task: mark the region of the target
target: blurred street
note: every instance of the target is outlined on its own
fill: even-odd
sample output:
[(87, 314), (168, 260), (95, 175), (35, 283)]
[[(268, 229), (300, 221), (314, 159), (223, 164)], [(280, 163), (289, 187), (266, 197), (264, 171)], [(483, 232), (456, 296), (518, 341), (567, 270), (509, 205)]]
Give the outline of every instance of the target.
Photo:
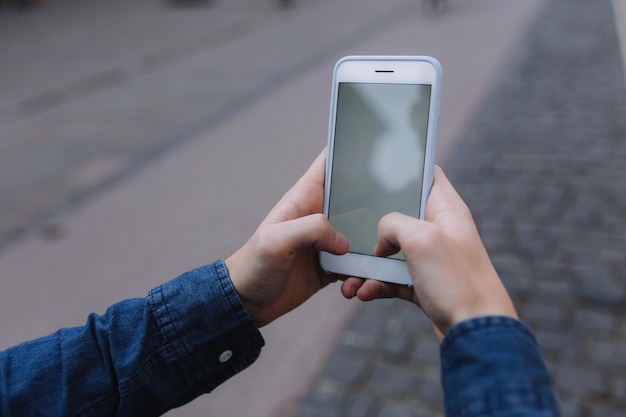
[[(626, 417), (626, 183), (626, 93), (623, 64), (617, 32), (624, 34), (623, 25), (616, 31), (614, 11), (611, 1), (556, 0), (546, 2), (476, 114), (461, 135), (458, 146), (444, 166), (451, 180), (470, 207), (490, 255), (514, 301), (521, 319), (533, 328), (553, 376), (563, 417)], [(397, 417), (442, 415), (437, 343), (428, 321), (414, 314), (414, 307), (399, 301), (369, 303), (351, 320), (308, 397), (301, 403), (299, 417), (358, 416)], [(618, 16), (624, 16), (625, 2), (614, 1)]]
[[(553, 373), (565, 416), (626, 416), (626, 207), (624, 159), (626, 155), (626, 85), (612, 1), (554, 0), (451, 0), (443, 16), (426, 18), (415, 0), (295, 0), (289, 7), (272, 0), (189, 1), (185, 2), (50, 0), (27, 10), (0, 9), (0, 349), (68, 326), (81, 325), (91, 311), (102, 313), (110, 304), (129, 297), (144, 297), (149, 289), (185, 271), (229, 255), (244, 243), (272, 206), (300, 176), (326, 143), (332, 67), (340, 56), (358, 54), (434, 55), (443, 65), (444, 77), (438, 159), (472, 209), (486, 244), (522, 318), (534, 329)], [(261, 330), (267, 343), (259, 361), (212, 393), (166, 415), (181, 416), (405, 417), (442, 415), (436, 340), (417, 307), (399, 301), (347, 302), (332, 285), (296, 311)]]

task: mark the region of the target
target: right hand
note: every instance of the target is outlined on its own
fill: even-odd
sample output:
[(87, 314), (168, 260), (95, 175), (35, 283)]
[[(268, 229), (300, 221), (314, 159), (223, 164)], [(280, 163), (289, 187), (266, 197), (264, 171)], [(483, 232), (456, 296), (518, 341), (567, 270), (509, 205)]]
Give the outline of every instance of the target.
[(378, 227), (378, 240), (374, 251), (377, 256), (389, 256), (401, 250), (406, 260), (414, 288), (377, 281), (351, 277), (342, 282), (341, 292), (347, 298), (357, 297), (363, 301), (385, 298), (397, 297), (415, 302), (427, 315), (435, 327), (439, 339), (454, 325), (468, 319), (489, 315), (502, 315), (517, 318), (515, 308), (494, 267), (481, 240), (470, 211), (440, 168), (436, 166), (433, 186), (426, 206), (426, 220), (422, 221), (399, 213), (392, 213), (382, 217)]

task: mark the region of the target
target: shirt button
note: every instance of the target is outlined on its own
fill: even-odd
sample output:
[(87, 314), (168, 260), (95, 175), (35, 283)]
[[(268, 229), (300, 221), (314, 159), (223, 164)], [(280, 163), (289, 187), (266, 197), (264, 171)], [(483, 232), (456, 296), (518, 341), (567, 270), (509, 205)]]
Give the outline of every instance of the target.
[(230, 350), (225, 350), (219, 355), (219, 359), (218, 357), (220, 363), (224, 363), (228, 361), (232, 358), (233, 354), (234, 353)]

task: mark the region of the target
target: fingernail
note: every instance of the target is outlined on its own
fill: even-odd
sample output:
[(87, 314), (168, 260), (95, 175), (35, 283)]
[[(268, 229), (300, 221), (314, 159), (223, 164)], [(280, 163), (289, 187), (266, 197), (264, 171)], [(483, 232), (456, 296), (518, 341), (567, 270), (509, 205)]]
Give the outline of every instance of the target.
[(347, 238), (342, 234), (339, 232), (335, 232), (335, 245), (337, 248), (344, 249), (349, 245)]

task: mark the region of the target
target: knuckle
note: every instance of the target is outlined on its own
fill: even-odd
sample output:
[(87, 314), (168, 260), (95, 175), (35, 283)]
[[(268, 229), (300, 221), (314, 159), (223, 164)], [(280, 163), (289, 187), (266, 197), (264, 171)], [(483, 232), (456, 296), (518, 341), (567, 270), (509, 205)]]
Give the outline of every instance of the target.
[(416, 233), (411, 233), (407, 239), (405, 244), (409, 250), (418, 253), (423, 253), (428, 252), (432, 248), (440, 246), (440, 245), (446, 237), (440, 228), (431, 226), (427, 227), (423, 227)]
[(315, 229), (321, 229), (326, 228), (329, 224), (327, 219), (323, 214), (319, 213), (315, 213), (315, 214), (310, 215), (310, 220), (312, 224)]
[(276, 239), (276, 234), (272, 226), (271, 226), (261, 228), (256, 232), (255, 237), (255, 245), (257, 252), (260, 256), (265, 257), (271, 257), (282, 250), (281, 246), (280, 248), (281, 239)]

